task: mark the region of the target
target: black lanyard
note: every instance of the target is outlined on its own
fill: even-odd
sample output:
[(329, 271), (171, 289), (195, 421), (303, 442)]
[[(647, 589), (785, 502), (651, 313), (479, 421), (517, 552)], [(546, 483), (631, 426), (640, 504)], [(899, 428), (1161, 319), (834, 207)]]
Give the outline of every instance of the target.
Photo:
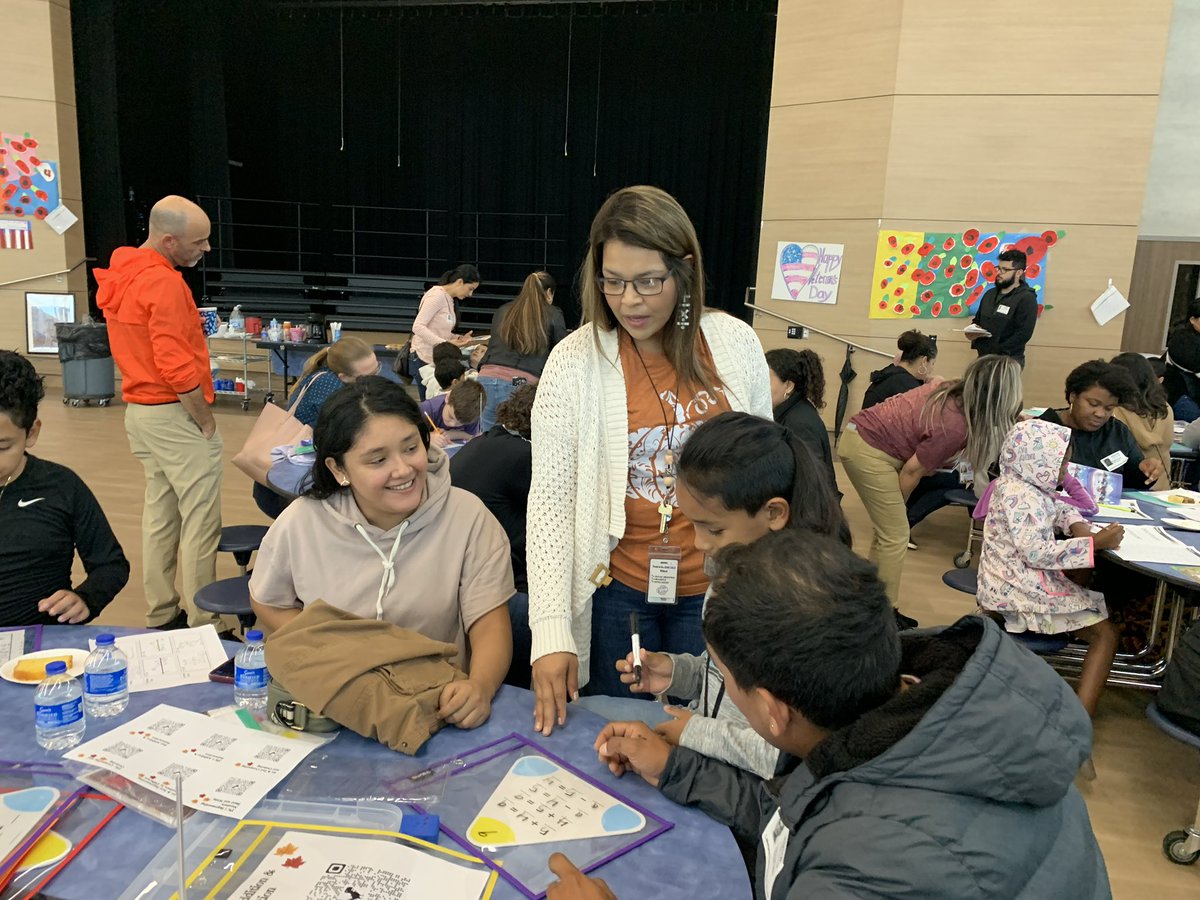
[[(725, 687), (724, 682), (719, 670), (715, 669), (709, 656), (705, 654), (706, 669), (704, 678), (703, 697), (703, 708), (705, 717), (715, 718), (721, 705), (725, 691)], [(713, 709), (709, 712), (708, 701), (709, 672), (715, 671), (717, 676), (721, 683), (715, 699)]]

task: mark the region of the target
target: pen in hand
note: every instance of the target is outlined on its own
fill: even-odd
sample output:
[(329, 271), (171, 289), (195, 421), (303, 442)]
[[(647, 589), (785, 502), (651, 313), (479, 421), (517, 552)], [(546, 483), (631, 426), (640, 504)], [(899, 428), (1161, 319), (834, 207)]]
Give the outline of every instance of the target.
[(635, 684), (641, 684), (642, 668), (640, 660), (640, 646), (639, 621), (637, 612), (634, 612), (630, 614), (630, 627), (633, 659), (634, 661), (633, 670), (635, 677)]

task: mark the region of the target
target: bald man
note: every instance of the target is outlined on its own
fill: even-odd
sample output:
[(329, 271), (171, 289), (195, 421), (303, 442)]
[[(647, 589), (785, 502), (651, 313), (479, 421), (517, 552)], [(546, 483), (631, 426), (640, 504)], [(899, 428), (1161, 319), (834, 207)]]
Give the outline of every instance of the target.
[[(209, 249), (210, 222), (203, 209), (181, 196), (168, 196), (157, 202), (150, 213), (148, 240), (139, 247), (120, 247), (113, 253), (109, 268), (94, 271), (99, 285), (97, 304), (105, 314), (112, 351), (122, 376), (122, 395), (127, 404), (125, 424), (132, 452), (143, 464), (146, 482), (143, 515), (143, 582), (147, 604), (146, 623), (148, 627), (173, 628), (221, 623), (219, 618), (194, 607), (195, 592), (215, 580), (215, 559), (221, 530), (220, 497), (222, 474), (222, 444), (210, 406), (214, 399), (209, 354), (196, 304), (178, 268), (195, 266)], [(176, 588), (176, 573), (181, 569), (183, 598)]]

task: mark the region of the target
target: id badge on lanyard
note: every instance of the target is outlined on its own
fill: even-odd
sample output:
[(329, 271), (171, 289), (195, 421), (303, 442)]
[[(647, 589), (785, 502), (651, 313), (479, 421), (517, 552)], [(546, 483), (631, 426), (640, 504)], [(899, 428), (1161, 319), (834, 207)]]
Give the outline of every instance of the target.
[(683, 550), (680, 547), (662, 543), (651, 544), (648, 551), (649, 564), (647, 598), (647, 602), (653, 604), (668, 604), (673, 605), (677, 603), (678, 574)]

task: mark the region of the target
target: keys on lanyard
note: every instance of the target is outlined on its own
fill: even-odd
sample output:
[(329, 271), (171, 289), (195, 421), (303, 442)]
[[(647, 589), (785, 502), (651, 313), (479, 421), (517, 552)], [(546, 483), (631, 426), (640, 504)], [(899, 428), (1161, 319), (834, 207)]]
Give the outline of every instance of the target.
[(673, 508), (665, 502), (660, 504), (657, 510), (660, 516), (660, 524), (659, 533), (663, 535), (666, 541), (667, 527), (673, 515)]

